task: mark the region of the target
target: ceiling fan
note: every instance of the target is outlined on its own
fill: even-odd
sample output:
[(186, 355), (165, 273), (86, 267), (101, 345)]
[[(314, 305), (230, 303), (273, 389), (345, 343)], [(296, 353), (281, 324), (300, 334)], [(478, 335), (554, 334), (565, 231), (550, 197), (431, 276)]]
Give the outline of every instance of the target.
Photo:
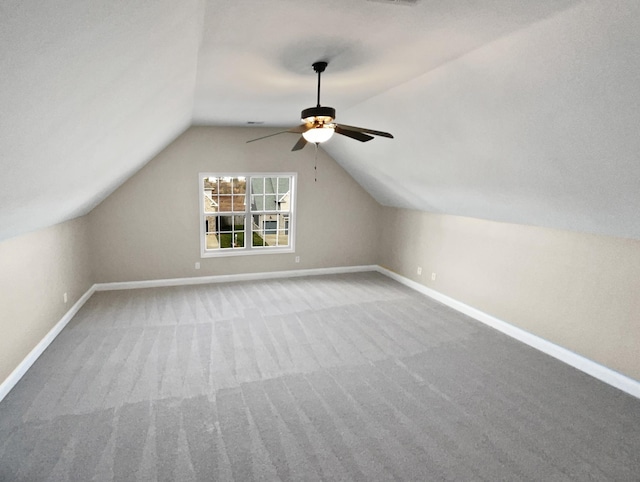
[(342, 124), (338, 124), (334, 122), (336, 112), (334, 108), (320, 105), (320, 95), (321, 73), (325, 71), (328, 63), (324, 61), (319, 61), (312, 64), (313, 69), (318, 74), (317, 97), (317, 106), (304, 109), (301, 113), (301, 120), (305, 123), (287, 130), (247, 141), (248, 143), (263, 139), (284, 133), (291, 133), (302, 134), (297, 143), (293, 146), (292, 151), (296, 151), (304, 148), (307, 143), (321, 143), (330, 139), (334, 133), (340, 134), (362, 142), (366, 142), (372, 139), (374, 135), (390, 138), (394, 138), (392, 134), (385, 132)]

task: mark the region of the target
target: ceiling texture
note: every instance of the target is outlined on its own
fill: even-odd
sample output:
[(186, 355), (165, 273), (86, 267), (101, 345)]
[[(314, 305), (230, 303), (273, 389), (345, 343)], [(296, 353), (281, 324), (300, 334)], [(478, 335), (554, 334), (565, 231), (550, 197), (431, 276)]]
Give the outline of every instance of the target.
[[(383, 205), (640, 239), (640, 3), (636, 0), (221, 0), (59, 0), (3, 0), (0, 11), (0, 240), (82, 215), (92, 209), (190, 125), (264, 126), (265, 136), (280, 127), (298, 125), (300, 110), (315, 105), (316, 77), (310, 64), (321, 59), (330, 63), (322, 78), (322, 104), (337, 108), (336, 122), (393, 132), (395, 140), (379, 138), (364, 144), (338, 135), (321, 146)], [(265, 148), (290, 149), (297, 137), (285, 134), (261, 141)]]

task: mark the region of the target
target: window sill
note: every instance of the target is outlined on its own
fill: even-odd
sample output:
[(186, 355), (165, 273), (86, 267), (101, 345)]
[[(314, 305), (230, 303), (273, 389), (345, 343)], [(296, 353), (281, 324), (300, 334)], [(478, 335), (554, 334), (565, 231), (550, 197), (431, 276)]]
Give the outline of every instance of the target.
[(248, 249), (229, 249), (205, 251), (201, 252), (200, 258), (214, 258), (225, 257), (242, 256), (265, 255), (294, 253), (295, 249), (292, 247), (282, 247), (284, 248)]

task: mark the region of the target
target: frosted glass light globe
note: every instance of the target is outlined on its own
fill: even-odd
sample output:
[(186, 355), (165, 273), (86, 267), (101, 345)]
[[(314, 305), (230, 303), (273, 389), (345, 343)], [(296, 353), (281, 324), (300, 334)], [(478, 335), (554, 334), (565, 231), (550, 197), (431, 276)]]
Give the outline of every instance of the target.
[(327, 141), (333, 136), (334, 132), (334, 126), (324, 125), (312, 128), (306, 131), (302, 134), (306, 141), (312, 143), (322, 143)]

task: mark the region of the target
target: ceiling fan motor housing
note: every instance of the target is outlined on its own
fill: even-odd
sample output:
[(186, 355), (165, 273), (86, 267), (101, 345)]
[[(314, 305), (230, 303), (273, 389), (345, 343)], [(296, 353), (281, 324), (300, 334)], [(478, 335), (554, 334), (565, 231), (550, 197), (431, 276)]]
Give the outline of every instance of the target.
[(301, 118), (303, 122), (308, 123), (314, 123), (318, 122), (323, 124), (330, 123), (335, 119), (336, 112), (334, 108), (330, 107), (322, 106), (318, 106), (305, 109), (301, 112)]

